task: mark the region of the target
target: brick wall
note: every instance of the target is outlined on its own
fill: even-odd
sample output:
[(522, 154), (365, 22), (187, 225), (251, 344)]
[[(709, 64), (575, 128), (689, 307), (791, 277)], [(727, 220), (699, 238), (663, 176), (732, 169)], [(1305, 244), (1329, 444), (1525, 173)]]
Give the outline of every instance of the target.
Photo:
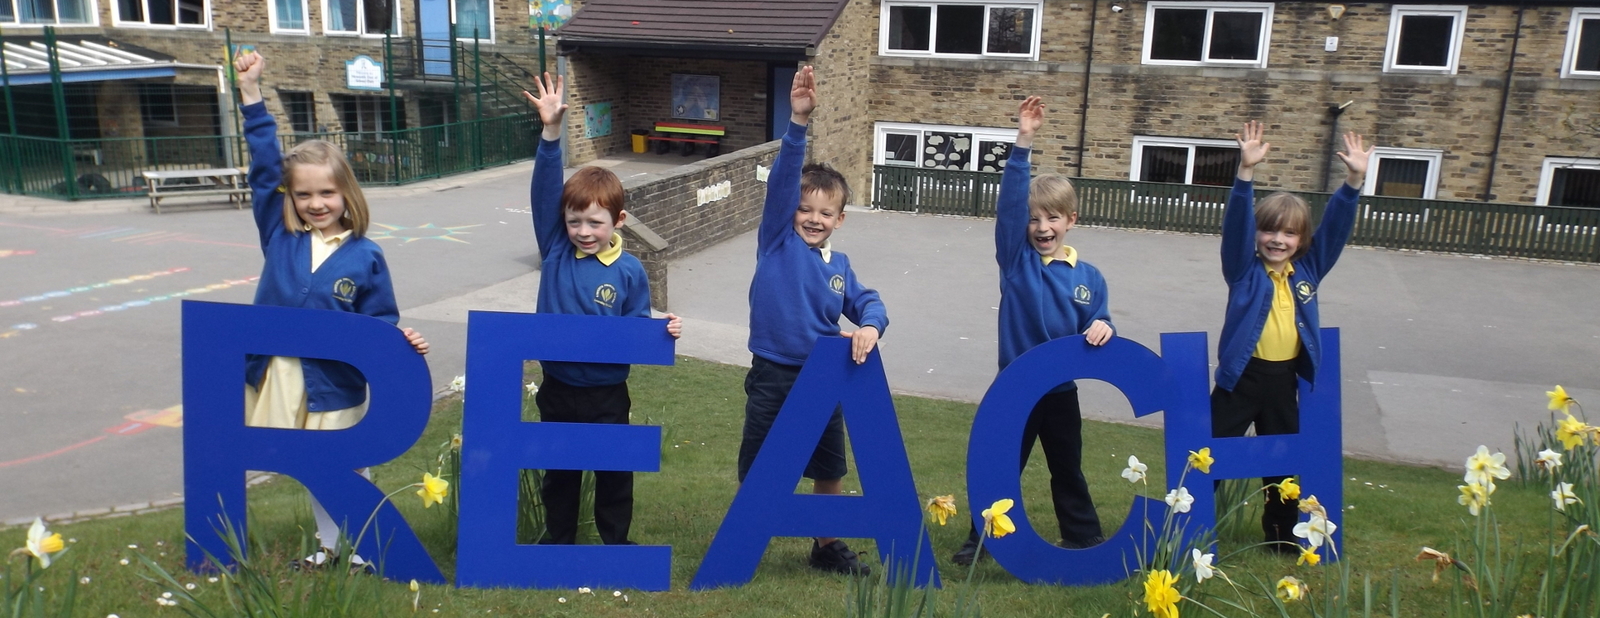
[[(668, 171), (629, 179), (624, 182), (628, 210), (670, 243), (665, 250), (657, 252), (633, 251), (643, 263), (648, 273), (652, 292), (652, 306), (661, 311), (668, 310), (668, 265), (673, 259), (695, 253), (755, 228), (758, 224), (766, 192), (766, 183), (756, 178), (756, 165), (770, 167), (777, 153), (779, 142), (771, 142), (681, 166)], [(729, 197), (697, 205), (697, 191), (723, 182), (730, 183)]]
[[(876, 53), (877, 31), (877, 9), (867, 2), (853, 1), (846, 7), (818, 47), (816, 55), (809, 64), (814, 67), (819, 103), (811, 118), (809, 160), (831, 164), (843, 174), (853, 191), (853, 204), (868, 204), (871, 181), (872, 117), (867, 103), (877, 87), (872, 81), (871, 62)], [(786, 96), (788, 88), (786, 84), (776, 89), (780, 96)]]
[[(576, 165), (628, 150), (631, 146), (628, 131), (634, 122), (629, 106), (625, 104), (629, 88), (626, 64), (615, 58), (602, 58), (575, 56), (569, 59), (565, 83), (569, 108), (565, 119), (567, 127), (569, 165)], [(585, 107), (595, 103), (612, 103), (612, 133), (606, 136), (590, 139), (585, 137)]]

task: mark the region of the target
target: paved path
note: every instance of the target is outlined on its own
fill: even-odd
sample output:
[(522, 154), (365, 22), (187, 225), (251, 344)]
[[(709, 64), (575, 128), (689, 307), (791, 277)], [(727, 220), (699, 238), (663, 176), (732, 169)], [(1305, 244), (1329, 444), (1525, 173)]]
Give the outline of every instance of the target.
[[(172, 427), (180, 401), (178, 292), (203, 300), (250, 303), (261, 262), (249, 213), (203, 207), (148, 214), (141, 199), (71, 204), (0, 195), (0, 521), (170, 499), (181, 491), (180, 432)], [(1559, 382), (1580, 400), (1600, 402), (1600, 267), (1357, 249), (1348, 250), (1320, 293), (1325, 325), (1343, 328), (1346, 448), (1355, 455), (1455, 466), (1480, 442), (1510, 452), (1512, 425), (1545, 419), (1543, 391)], [(434, 344), (428, 360), (436, 388), (462, 372), (467, 309), (532, 311), (538, 276), (526, 200), (527, 163), (417, 185), (369, 191), (376, 237), (393, 269), (404, 324), (423, 330)], [(853, 210), (834, 243), (851, 257), (862, 280), (882, 292), (892, 320), (883, 348), (892, 386), (899, 391), (971, 401), (981, 398), (995, 371), (998, 290), (992, 254), (992, 221)], [(1161, 332), (1208, 331), (1215, 340), (1225, 298), (1216, 258), (1217, 238), (1078, 227), (1067, 239), (1106, 274), (1119, 333), (1156, 349)], [(680, 353), (746, 365), (747, 288), (753, 267), (754, 237), (748, 234), (675, 263), (670, 274), (672, 309), (687, 320)], [(1120, 395), (1103, 384), (1084, 384), (1084, 406), (1092, 417), (1126, 421), (1130, 415)], [(607, 162), (625, 176), (682, 161), (669, 157)]]

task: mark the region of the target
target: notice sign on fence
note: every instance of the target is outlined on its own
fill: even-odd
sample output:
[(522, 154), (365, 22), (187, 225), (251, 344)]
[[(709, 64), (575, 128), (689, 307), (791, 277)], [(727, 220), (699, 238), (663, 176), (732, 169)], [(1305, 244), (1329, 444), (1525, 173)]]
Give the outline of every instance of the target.
[(347, 88), (355, 90), (382, 90), (384, 73), (382, 64), (365, 55), (360, 55), (354, 59), (346, 62)]

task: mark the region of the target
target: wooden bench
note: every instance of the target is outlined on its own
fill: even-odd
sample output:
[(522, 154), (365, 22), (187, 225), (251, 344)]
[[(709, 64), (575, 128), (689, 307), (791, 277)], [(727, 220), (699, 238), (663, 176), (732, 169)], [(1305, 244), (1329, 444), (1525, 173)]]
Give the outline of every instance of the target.
[(145, 180), (151, 206), (159, 215), (161, 211), (160, 200), (169, 198), (225, 195), (240, 210), (250, 199), (250, 189), (245, 182), (244, 172), (236, 168), (217, 168), (209, 169), (144, 171), (142, 175)]
[(665, 135), (650, 135), (647, 140), (656, 142), (656, 153), (661, 154), (668, 154), (675, 144), (681, 144), (682, 153), (686, 156), (693, 155), (697, 144), (707, 144), (708, 157), (717, 156), (720, 152), (720, 140), (725, 134), (725, 126), (680, 123), (658, 122), (654, 127), (656, 133)]

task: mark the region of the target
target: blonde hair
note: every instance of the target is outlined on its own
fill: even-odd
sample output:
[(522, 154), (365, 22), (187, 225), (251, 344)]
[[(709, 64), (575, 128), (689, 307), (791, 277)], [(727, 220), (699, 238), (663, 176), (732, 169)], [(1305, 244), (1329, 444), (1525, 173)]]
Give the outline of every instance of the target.
[(322, 140), (308, 140), (293, 147), (284, 157), (282, 189), (290, 206), (282, 209), (285, 227), (293, 233), (298, 234), (305, 230), (306, 225), (298, 216), (293, 204), (293, 192), (292, 181), (296, 169), (303, 166), (326, 166), (331, 172), (335, 186), (340, 190), (345, 210), (345, 227), (351, 231), (354, 237), (363, 237), (368, 229), (369, 211), (363, 193), (343, 152), (336, 144)]
[(1287, 230), (1295, 232), (1300, 237), (1296, 252), (1291, 256), (1291, 260), (1301, 258), (1310, 248), (1312, 239), (1310, 207), (1304, 199), (1292, 193), (1277, 191), (1258, 201), (1255, 208), (1256, 226), (1258, 231), (1272, 232)]
[(1078, 200), (1074, 187), (1066, 177), (1056, 174), (1043, 174), (1034, 178), (1030, 183), (1029, 204), (1030, 209), (1036, 208), (1065, 217), (1075, 217), (1078, 213)]

